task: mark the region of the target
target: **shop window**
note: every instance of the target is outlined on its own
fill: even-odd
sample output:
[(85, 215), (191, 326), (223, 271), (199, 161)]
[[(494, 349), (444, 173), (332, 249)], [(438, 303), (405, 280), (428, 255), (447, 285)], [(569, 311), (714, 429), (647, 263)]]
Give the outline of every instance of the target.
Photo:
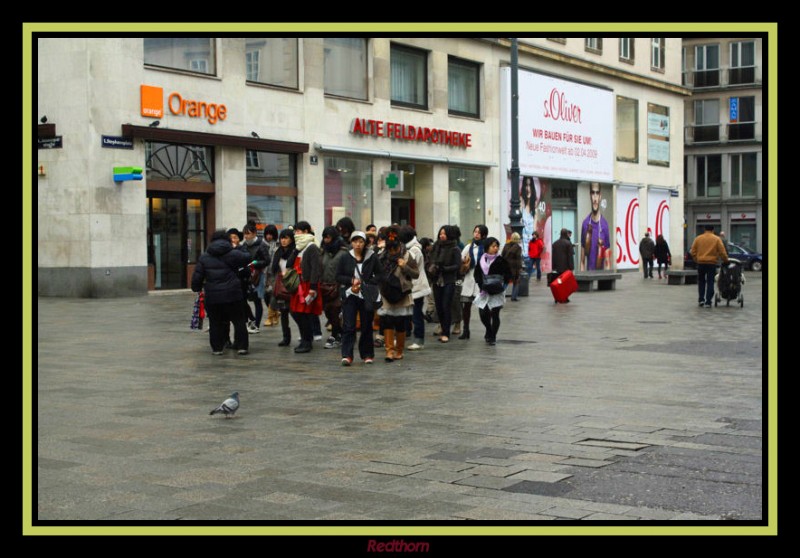
[(425, 51), (395, 44), (391, 44), (391, 103), (395, 105), (426, 109), (428, 105), (427, 84), (427, 65), (428, 53)]
[(480, 65), (476, 63), (450, 56), (448, 62), (448, 106), (450, 114), (474, 117), (480, 117)]
[(359, 38), (336, 37), (324, 39), (324, 86), (326, 94), (356, 99), (364, 100), (368, 99), (367, 86), (367, 39)]
[(669, 107), (648, 103), (647, 126), (648, 164), (652, 165), (669, 166), (670, 160), (670, 114)]
[(246, 38), (245, 60), (246, 64), (246, 79), (250, 82), (259, 83), (294, 89), (298, 89), (298, 38)]
[(616, 141), (616, 157), (618, 161), (633, 162), (638, 162), (638, 100), (617, 96), (617, 118)]
[(215, 39), (211, 38), (143, 38), (144, 50), (144, 65), (181, 70), (210, 75), (216, 75), (215, 50)]
[(449, 198), (448, 211), (449, 219), (448, 223), (458, 225), (464, 233), (470, 231), (477, 225), (485, 222), (485, 172), (479, 169), (449, 168)]
[(355, 159), (336, 157), (325, 157), (324, 205), (325, 219), (326, 225), (334, 225), (341, 218), (345, 216), (350, 217), (358, 229), (372, 222), (372, 185), (373, 181), (372, 162), (367, 159)]
[(296, 155), (254, 151), (248, 151), (246, 155), (247, 159), (246, 179), (247, 183), (247, 219), (255, 220), (259, 233), (266, 224), (273, 224), (280, 229), (297, 222), (297, 208)]

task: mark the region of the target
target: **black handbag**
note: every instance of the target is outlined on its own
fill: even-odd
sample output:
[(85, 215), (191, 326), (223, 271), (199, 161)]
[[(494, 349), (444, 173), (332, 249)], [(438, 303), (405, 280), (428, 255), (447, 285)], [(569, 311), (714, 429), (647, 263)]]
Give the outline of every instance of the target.
[(490, 274), (485, 276), (483, 281), (482, 290), (491, 295), (499, 294), (505, 291), (506, 287), (505, 281), (503, 275), (497, 274)]

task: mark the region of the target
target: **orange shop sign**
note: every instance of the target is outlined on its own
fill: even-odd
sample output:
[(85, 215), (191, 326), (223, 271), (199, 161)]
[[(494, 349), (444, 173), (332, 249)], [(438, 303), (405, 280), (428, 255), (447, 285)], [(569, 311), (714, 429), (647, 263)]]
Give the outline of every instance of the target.
[[(170, 112), (177, 116), (187, 116), (193, 118), (205, 118), (212, 125), (227, 118), (227, 106), (223, 104), (190, 99), (185, 99), (179, 92), (171, 92), (167, 99), (167, 106)], [(164, 113), (164, 95), (162, 87), (145, 85), (141, 85), (140, 89), (141, 115), (146, 117), (157, 118), (162, 118)]]

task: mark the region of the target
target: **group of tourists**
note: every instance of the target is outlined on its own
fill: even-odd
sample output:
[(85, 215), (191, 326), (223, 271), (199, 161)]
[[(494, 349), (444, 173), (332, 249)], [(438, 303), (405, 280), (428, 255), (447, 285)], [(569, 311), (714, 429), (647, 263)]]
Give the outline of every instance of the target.
[[(227, 347), (244, 356), (249, 352), (249, 335), (261, 332), (264, 303), (268, 309), (263, 327), (280, 326), (282, 334), (279, 346), (288, 347), (292, 342), (291, 316), (300, 335), (294, 353), (312, 352), (314, 340), (322, 341), (322, 315), (329, 334), (323, 348), (340, 350), (342, 366), (352, 366), (356, 349), (363, 364), (374, 364), (376, 349), (383, 348), (385, 363), (404, 359), (405, 352), (424, 348), (426, 323), (437, 323), (433, 333), (440, 343), (449, 343), (452, 336), (469, 341), (472, 306), (476, 307), (485, 330), (484, 339), (488, 345), (495, 345), (507, 286), (511, 284), (511, 300), (516, 302), (523, 259), (519, 235), (515, 233), (507, 244), (489, 235), (486, 225), (475, 225), (471, 239), (463, 244), (458, 225), (441, 225), (436, 238), (418, 238), (414, 227), (396, 224), (378, 229), (374, 224), (358, 231), (350, 217), (343, 217), (333, 226), (325, 227), (319, 240), (308, 222), (302, 221), (278, 231), (274, 225), (266, 225), (260, 238), (254, 221), (249, 221), (241, 231), (234, 229), (215, 231), (206, 252), (198, 259), (190, 287), (202, 297), (209, 322), (209, 341), (214, 355), (222, 355)], [(235, 338), (229, 339), (232, 324)]]

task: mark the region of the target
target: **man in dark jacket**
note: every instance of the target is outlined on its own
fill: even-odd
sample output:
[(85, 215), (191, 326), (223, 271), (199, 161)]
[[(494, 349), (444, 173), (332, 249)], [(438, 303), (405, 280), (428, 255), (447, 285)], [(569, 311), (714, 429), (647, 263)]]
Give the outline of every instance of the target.
[(559, 240), (553, 243), (552, 250), (552, 268), (555, 273), (560, 274), (567, 270), (574, 270), (574, 247), (570, 238), (571, 232), (564, 227), (561, 231)]
[(650, 232), (646, 231), (644, 236), (639, 244), (639, 250), (643, 266), (644, 278), (653, 278), (653, 258), (655, 250), (655, 244), (650, 236)]
[(234, 324), (234, 346), (240, 354), (248, 354), (248, 335), (246, 327), (246, 315), (240, 274), (242, 269), (247, 267), (251, 260), (247, 252), (233, 248), (228, 236), (224, 230), (219, 230), (212, 234), (211, 241), (205, 253), (199, 257), (192, 277), (191, 287), (194, 292), (204, 291), (206, 309), (210, 320), (210, 342), (213, 355), (222, 355), (225, 343), (228, 339), (230, 323)]
[(247, 328), (249, 333), (259, 333), (263, 310), (262, 301), (264, 297), (266, 282), (266, 269), (270, 262), (271, 257), (267, 243), (258, 237), (256, 223), (250, 220), (243, 229), (243, 241), (238, 248), (248, 253), (253, 265), (252, 274), (244, 281), (255, 286), (257, 297), (254, 301), (255, 311), (251, 310), (249, 302), (245, 301), (245, 307), (248, 319)]

